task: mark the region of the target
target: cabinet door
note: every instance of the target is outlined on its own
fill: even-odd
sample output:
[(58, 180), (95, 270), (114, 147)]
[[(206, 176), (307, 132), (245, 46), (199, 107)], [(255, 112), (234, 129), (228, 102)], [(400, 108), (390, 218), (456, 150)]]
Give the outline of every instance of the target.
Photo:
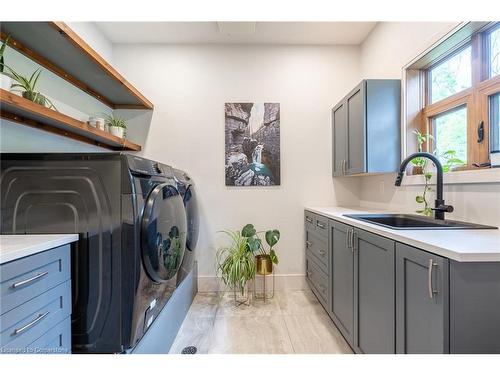
[(342, 176), (344, 173), (344, 163), (346, 163), (347, 155), (347, 128), (346, 105), (344, 101), (342, 101), (333, 108), (332, 113), (332, 162), (333, 176)]
[(350, 92), (346, 99), (347, 127), (347, 174), (354, 174), (366, 172), (366, 150), (365, 121), (366, 117), (365, 106), (365, 80), (354, 89), (354, 90)]
[(355, 285), (356, 289), (355, 308), (356, 315), (355, 324), (356, 341), (355, 345), (358, 352), (370, 354), (395, 354), (395, 242), (359, 229), (354, 229)]
[(448, 353), (449, 349), (449, 263), (448, 259), (405, 245), (397, 243), (396, 249), (396, 353), (425, 354)]
[(337, 326), (349, 343), (353, 346), (354, 332), (354, 260), (353, 249), (349, 245), (349, 232), (353, 228), (344, 224), (332, 220), (330, 224), (331, 230), (331, 238), (333, 265), (332, 266), (332, 314)]

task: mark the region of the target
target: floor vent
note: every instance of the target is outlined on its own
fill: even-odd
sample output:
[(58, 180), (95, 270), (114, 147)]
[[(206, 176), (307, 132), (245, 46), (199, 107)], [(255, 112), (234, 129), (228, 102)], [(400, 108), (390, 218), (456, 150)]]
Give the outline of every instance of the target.
[(198, 349), (194, 346), (188, 346), (184, 348), (183, 348), (181, 352), (181, 354), (196, 354), (197, 350)]

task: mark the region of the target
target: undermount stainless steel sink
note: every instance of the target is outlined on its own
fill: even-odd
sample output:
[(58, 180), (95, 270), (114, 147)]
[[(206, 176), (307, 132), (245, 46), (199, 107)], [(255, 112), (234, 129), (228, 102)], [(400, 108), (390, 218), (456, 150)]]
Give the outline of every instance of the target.
[(423, 216), (406, 214), (344, 214), (343, 216), (393, 229), (402, 230), (421, 230), (466, 229), (497, 229), (496, 227), (477, 224), (450, 220), (439, 220), (432, 218)]

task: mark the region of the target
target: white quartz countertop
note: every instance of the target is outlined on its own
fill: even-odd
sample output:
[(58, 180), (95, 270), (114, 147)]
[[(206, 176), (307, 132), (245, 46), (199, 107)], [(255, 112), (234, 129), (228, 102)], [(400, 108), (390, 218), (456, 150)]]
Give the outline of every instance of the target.
[(456, 230), (451, 229), (441, 230), (395, 230), (347, 217), (342, 215), (347, 214), (376, 213), (394, 213), (389, 211), (360, 208), (328, 207), (306, 207), (307, 210), (353, 226), (394, 240), (405, 244), (419, 248), (438, 255), (462, 262), (500, 262), (500, 229), (476, 229)]
[(0, 235), (0, 264), (6, 263), (18, 259), (73, 242), (78, 241), (78, 234), (45, 234), (41, 235)]

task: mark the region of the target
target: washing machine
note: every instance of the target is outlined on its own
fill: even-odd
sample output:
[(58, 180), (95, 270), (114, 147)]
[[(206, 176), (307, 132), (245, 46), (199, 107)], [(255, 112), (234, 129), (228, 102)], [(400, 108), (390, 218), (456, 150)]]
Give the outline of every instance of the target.
[(155, 320), (176, 289), (178, 272), (183, 260), (186, 246), (187, 222), (183, 198), (178, 191), (172, 168), (166, 165), (132, 155), (119, 153), (64, 154), (2, 154), (0, 163), (1, 215), (0, 232), (7, 234), (79, 233), (79, 241), (72, 246), (72, 351), (78, 353), (123, 353), (134, 347), (148, 330), (154, 329)]
[(177, 169), (173, 169), (173, 173), (176, 183), (177, 188), (183, 199), (184, 206), (186, 211), (187, 221), (187, 226), (186, 249), (183, 261), (179, 270), (177, 280), (177, 286), (185, 279), (195, 266), (196, 262), (196, 254), (195, 250), (197, 246), (199, 233), (199, 215), (195, 184), (192, 178), (184, 171)]

